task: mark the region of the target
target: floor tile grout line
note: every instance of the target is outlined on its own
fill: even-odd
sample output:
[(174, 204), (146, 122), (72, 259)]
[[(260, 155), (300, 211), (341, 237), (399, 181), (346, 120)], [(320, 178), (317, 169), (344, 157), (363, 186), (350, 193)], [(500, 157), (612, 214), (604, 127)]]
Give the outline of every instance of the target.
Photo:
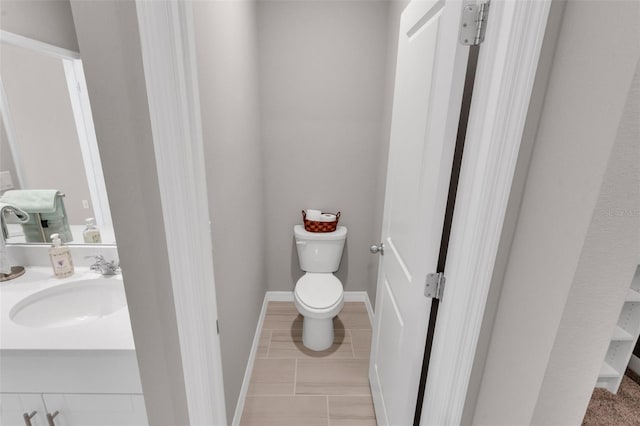
[(329, 395), (325, 395), (326, 401), (327, 414), (327, 418), (328, 426), (330, 426), (330, 416), (329, 399)]
[(273, 334), (272, 330), (269, 330), (269, 340), (267, 348), (266, 358), (269, 358), (271, 345), (272, 340), (273, 336)]
[(361, 394), (298, 394), (294, 395), (288, 394), (257, 394), (247, 395), (247, 398), (254, 398), (285, 397), (305, 398), (309, 397), (313, 398), (332, 397), (338, 397), (342, 398), (349, 397), (358, 397), (360, 398), (369, 397), (372, 395), (363, 393)]
[(344, 355), (350, 354), (345, 358), (338, 357), (334, 358), (330, 356), (317, 358), (306, 356), (302, 353), (297, 353), (292, 357), (283, 356), (275, 358), (271, 358), (272, 354), (271, 349), (275, 332), (280, 331), (296, 331), (300, 332), (301, 328), (291, 326), (287, 327), (278, 326), (273, 328), (263, 327), (263, 332), (269, 333), (269, 341), (267, 347), (267, 357), (270, 359), (291, 360), (295, 360), (294, 367), (294, 378), (293, 395), (289, 394), (273, 394), (251, 395), (251, 397), (267, 398), (274, 397), (310, 398), (320, 398), (324, 397), (326, 401), (327, 419), (328, 426), (331, 426), (330, 411), (330, 397), (341, 398), (349, 397), (366, 398), (372, 399), (370, 391), (363, 393), (330, 394), (326, 393), (314, 394), (304, 394), (306, 393), (297, 394), (297, 374), (300, 358), (304, 361), (312, 361), (332, 360), (337, 362), (344, 361), (351, 362), (348, 360), (359, 361), (369, 361), (370, 357), (362, 358), (357, 358), (353, 338), (353, 331), (368, 332), (372, 332), (371, 328), (343, 328), (346, 337), (348, 337), (351, 347), (351, 351), (348, 350), (344, 351)]
[[(292, 395), (287, 393), (283, 394), (270, 394), (264, 393), (266, 394), (258, 394), (246, 395), (249, 397), (258, 397), (262, 398), (277, 397), (281, 398), (286, 397), (296, 397), (294, 398), (303, 397), (322, 397), (326, 395), (315, 395), (311, 394), (307, 395), (308, 394)], [(363, 396), (361, 395), (354, 395), (357, 396)]]
[(348, 397), (368, 397), (372, 395), (366, 394), (362, 394), (299, 394), (295, 395), (287, 394), (257, 394), (247, 395), (247, 398), (258, 398), (281, 397), (286, 397), (305, 398), (309, 397), (311, 398), (334, 397), (339, 397), (343, 398)]
[(348, 330), (349, 333), (351, 348), (354, 360), (355, 359), (356, 359), (354, 344), (353, 339), (353, 335), (351, 331), (351, 329)]
[(294, 378), (293, 395), (296, 396), (297, 388), (297, 376), (298, 364), (298, 360), (296, 357), (295, 361), (294, 372)]

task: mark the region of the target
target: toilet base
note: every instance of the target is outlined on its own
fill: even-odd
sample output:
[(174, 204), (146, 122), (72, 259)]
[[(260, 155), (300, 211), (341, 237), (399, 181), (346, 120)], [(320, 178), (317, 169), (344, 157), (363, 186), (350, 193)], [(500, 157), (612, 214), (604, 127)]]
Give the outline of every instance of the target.
[(334, 333), (333, 318), (319, 319), (304, 317), (303, 320), (303, 345), (307, 348), (314, 351), (320, 351), (328, 349), (333, 344), (334, 338)]

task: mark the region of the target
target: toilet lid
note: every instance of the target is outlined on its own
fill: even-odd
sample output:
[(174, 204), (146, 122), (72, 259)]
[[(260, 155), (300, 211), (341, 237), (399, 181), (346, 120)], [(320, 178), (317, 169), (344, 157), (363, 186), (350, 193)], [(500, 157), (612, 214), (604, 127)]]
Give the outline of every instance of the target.
[(336, 304), (340, 299), (343, 293), (343, 288), (340, 280), (331, 273), (308, 273), (299, 279), (295, 287), (295, 291), (298, 297), (303, 303), (311, 308), (322, 309), (330, 307)]

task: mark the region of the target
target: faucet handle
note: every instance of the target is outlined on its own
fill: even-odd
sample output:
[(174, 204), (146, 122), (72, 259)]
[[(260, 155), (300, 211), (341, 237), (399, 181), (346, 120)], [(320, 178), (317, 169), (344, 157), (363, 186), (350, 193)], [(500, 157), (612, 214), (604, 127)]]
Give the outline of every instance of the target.
[(119, 261), (115, 260), (110, 260), (112, 261), (106, 262), (104, 263), (104, 267), (102, 271), (103, 275), (114, 275), (120, 272), (120, 268)]
[(120, 270), (119, 260), (113, 260), (109, 261), (105, 260), (104, 256), (100, 255), (94, 255), (92, 256), (85, 256), (85, 258), (93, 258), (97, 261), (89, 267), (91, 270), (99, 272), (103, 275), (116, 275)]
[(99, 262), (102, 261), (104, 261), (104, 256), (100, 255), (87, 255), (89, 256), (84, 256), (85, 259), (94, 259)]

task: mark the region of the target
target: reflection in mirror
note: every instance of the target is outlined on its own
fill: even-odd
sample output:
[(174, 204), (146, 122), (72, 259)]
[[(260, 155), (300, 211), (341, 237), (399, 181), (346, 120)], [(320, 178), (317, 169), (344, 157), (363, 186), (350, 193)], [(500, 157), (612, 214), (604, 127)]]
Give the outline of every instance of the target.
[(7, 203), (22, 209), (30, 215), (29, 223), (22, 223), (10, 213), (5, 215), (7, 243), (49, 243), (50, 233), (67, 233), (70, 244), (115, 244), (110, 212), (82, 65), (78, 53), (2, 31), (0, 39), (0, 100), (1, 104), (0, 147), (0, 203)]

